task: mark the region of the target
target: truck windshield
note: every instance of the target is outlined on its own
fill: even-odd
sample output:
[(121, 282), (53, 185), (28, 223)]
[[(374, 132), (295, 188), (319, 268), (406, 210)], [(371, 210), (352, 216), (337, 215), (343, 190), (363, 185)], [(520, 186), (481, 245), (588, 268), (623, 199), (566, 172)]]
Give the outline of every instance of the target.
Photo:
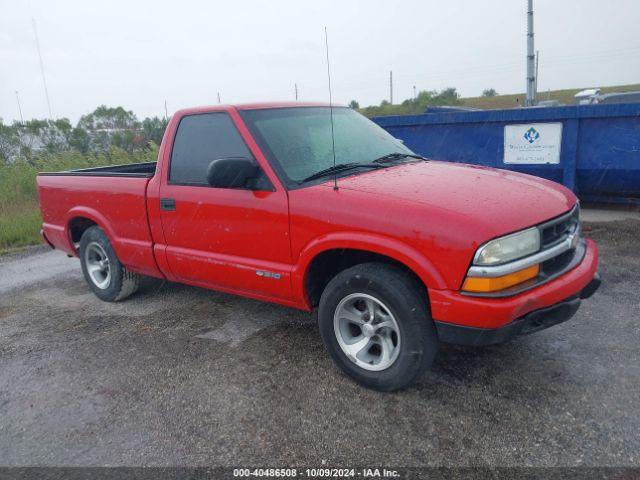
[[(331, 126), (331, 113), (329, 107), (293, 107), (284, 108), (249, 110), (243, 111), (242, 115), (249, 128), (274, 167), (289, 185), (303, 183), (317, 174), (333, 166)], [(340, 170), (339, 176), (368, 171), (365, 165), (381, 157), (394, 153), (412, 155), (413, 153), (399, 141), (374, 123), (352, 109), (343, 107), (333, 107), (333, 113), (336, 165), (344, 165), (363, 164), (363, 168), (345, 168)]]

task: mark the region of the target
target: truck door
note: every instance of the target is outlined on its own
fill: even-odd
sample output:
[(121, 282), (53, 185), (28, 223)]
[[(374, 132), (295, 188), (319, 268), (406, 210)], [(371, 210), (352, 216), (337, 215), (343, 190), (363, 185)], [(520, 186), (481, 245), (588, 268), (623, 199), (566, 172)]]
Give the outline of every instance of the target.
[(244, 157), (255, 160), (228, 112), (215, 112), (185, 116), (181, 120), (175, 136), (167, 174), (160, 188), (160, 207), (167, 263), (175, 279), (182, 282), (220, 290), (252, 294), (266, 298), (291, 299), (291, 260), (289, 236), (287, 194), (281, 187), (275, 188), (261, 169), (262, 177), (253, 188), (213, 188), (207, 183), (207, 171), (211, 161), (228, 157)]

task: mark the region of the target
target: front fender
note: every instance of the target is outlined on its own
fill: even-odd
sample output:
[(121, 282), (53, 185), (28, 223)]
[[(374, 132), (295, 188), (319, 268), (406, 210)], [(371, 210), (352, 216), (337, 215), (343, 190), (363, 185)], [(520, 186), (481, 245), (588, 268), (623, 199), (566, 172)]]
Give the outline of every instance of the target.
[(320, 236), (311, 241), (302, 249), (297, 264), (292, 273), (292, 289), (296, 298), (303, 299), (304, 303), (308, 304), (304, 286), (307, 270), (315, 257), (325, 251), (339, 249), (349, 249), (366, 251), (386, 256), (395, 260), (404, 265), (416, 274), (422, 281), (427, 288), (438, 289), (446, 288), (444, 278), (429, 259), (423, 253), (396, 239), (381, 235), (359, 232), (337, 232)]

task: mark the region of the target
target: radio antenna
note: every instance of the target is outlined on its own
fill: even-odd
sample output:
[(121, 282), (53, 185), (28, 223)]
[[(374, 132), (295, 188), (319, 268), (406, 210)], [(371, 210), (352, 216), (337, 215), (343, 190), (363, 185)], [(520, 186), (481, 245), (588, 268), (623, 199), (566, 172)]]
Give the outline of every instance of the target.
[(44, 89), (45, 96), (50, 120), (52, 120), (52, 115), (51, 108), (47, 86), (46, 78), (44, 68), (43, 61), (41, 53), (39, 40), (35, 20), (32, 16), (32, 25), (36, 43), (37, 52), (38, 54), (41, 73)]
[(335, 141), (334, 133), (333, 110), (332, 99), (331, 84), (330, 67), (329, 56), (328, 39), (327, 28), (325, 25), (325, 43), (326, 49), (327, 71), (328, 80), (329, 100), (331, 127), (332, 153), (333, 157), (334, 177), (334, 185), (333, 189), (338, 191), (337, 180), (337, 173), (335, 170), (336, 164)]

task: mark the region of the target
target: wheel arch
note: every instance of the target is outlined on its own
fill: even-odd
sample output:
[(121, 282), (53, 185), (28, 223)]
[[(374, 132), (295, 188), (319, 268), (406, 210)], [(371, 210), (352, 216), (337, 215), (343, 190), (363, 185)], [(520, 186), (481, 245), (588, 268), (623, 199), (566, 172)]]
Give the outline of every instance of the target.
[(304, 300), (307, 308), (311, 309), (316, 306), (323, 289), (331, 278), (341, 271), (354, 265), (373, 261), (394, 264), (411, 273), (414, 277), (426, 291), (433, 288), (440, 289), (445, 288), (445, 283), (443, 277), (428, 259), (422, 254), (408, 245), (395, 239), (382, 236), (365, 234), (358, 232), (347, 232), (324, 237), (312, 242), (302, 251), (298, 265), (292, 277), (294, 291)]
[(72, 209), (67, 213), (66, 232), (72, 251), (78, 254), (76, 246), (84, 232), (92, 226), (98, 226), (103, 230), (111, 242), (113, 247), (117, 251), (114, 232), (112, 231), (106, 218), (96, 210), (86, 207), (77, 207)]

